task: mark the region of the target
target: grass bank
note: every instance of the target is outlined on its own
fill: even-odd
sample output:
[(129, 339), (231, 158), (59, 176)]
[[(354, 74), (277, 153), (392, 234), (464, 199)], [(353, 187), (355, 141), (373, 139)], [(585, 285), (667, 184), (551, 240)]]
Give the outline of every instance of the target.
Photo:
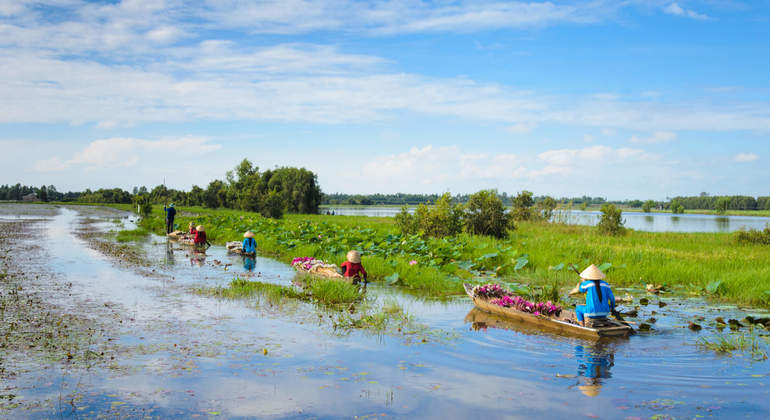
[[(216, 243), (240, 239), (245, 230), (254, 230), (260, 252), (289, 263), (294, 257), (313, 256), (338, 264), (344, 261), (346, 251), (354, 248), (363, 251), (365, 266), (373, 281), (385, 281), (432, 296), (462, 294), (462, 281), (495, 281), (537, 284), (558, 284), (562, 289), (573, 286), (578, 278), (564, 267), (568, 264), (611, 263), (607, 279), (616, 286), (640, 286), (651, 283), (685, 287), (692, 291), (739, 303), (767, 306), (770, 302), (770, 247), (737, 243), (735, 234), (719, 233), (629, 232), (625, 236), (611, 237), (600, 235), (594, 227), (544, 223), (520, 223), (508, 238), (502, 240), (465, 234), (443, 239), (427, 239), (399, 234), (393, 219), (357, 216), (289, 215), (280, 220), (265, 219), (253, 213), (230, 210), (215, 210), (199, 208), (180, 208), (177, 223), (185, 227), (189, 221), (206, 225), (209, 240)], [(140, 226), (158, 233), (163, 233), (162, 209), (158, 208)]]

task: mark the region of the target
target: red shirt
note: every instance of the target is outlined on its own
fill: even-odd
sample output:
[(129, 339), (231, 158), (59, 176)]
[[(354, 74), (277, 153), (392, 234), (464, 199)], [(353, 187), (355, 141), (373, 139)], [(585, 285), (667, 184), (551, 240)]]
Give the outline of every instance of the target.
[(195, 227), (191, 227), (189, 231), (189, 234), (193, 234), (193, 235), (197, 233), (197, 231)]
[(346, 261), (340, 265), (341, 268), (345, 267), (344, 274), (345, 277), (354, 277), (360, 274), (362, 276), (365, 278), (367, 277), (367, 273), (361, 263), (353, 263)]
[(194, 241), (195, 244), (205, 244), (206, 242), (206, 235), (205, 231), (196, 231)]

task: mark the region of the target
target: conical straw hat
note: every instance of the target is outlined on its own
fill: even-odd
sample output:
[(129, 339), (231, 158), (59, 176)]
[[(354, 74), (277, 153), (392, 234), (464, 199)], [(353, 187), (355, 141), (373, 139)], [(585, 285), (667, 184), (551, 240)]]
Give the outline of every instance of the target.
[(244, 238), (253, 238), (255, 236), (253, 232), (249, 231), (248, 231), (244, 233)]
[(203, 226), (204, 225), (198, 225), (196, 228), (197, 232), (198, 231), (204, 232), (205, 230)]
[(605, 279), (605, 275), (596, 265), (592, 264), (582, 272), (580, 274), (580, 278), (588, 280), (600, 280)]
[(589, 397), (593, 397), (598, 396), (601, 390), (602, 386), (603, 385), (597, 384), (593, 384), (589, 385), (584, 385), (578, 386), (578, 387), (583, 394)]
[(361, 261), (361, 256), (359, 252), (354, 250), (352, 250), (347, 253), (347, 260), (352, 263), (360, 263)]

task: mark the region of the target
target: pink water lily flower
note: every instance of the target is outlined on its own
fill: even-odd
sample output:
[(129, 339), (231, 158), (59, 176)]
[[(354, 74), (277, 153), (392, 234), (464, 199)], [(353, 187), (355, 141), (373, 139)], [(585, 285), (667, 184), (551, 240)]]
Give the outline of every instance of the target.
[(415, 265), (418, 263), (416, 260), (411, 260), (409, 263), (410, 266)]

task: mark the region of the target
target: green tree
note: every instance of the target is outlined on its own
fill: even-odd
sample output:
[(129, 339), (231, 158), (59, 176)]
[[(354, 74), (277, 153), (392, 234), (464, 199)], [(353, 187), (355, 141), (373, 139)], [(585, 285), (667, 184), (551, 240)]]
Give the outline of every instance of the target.
[(684, 213), (684, 207), (678, 200), (674, 199), (670, 204), (669, 208), (670, 208), (671, 212), (675, 214), (680, 214)]
[(725, 215), (730, 205), (730, 199), (727, 197), (719, 197), (714, 204), (715, 210), (718, 214)]
[(276, 190), (272, 190), (264, 196), (262, 200), (260, 213), (265, 217), (276, 218), (280, 218), (283, 216), (284, 208), (283, 200), (280, 194)]
[(531, 208), (534, 203), (533, 197), (533, 193), (526, 190), (522, 190), (513, 200), (513, 219), (517, 221), (526, 220), (530, 220), (532, 217), (532, 213)]
[(41, 186), (38, 193), (38, 197), (41, 201), (46, 202), (48, 201), (47, 187), (44, 185), (42, 186)]
[(513, 229), (514, 225), (510, 214), (506, 213), (502, 201), (494, 190), (482, 190), (470, 196), (465, 208), (464, 218), (465, 220), (465, 227), (468, 232), (474, 234), (487, 235), (499, 238), (505, 237), (509, 229)]
[(539, 201), (536, 206), (540, 217), (547, 221), (551, 220), (554, 211), (557, 205), (556, 200), (549, 196), (546, 196), (543, 200)]
[(622, 218), (622, 211), (613, 204), (604, 204), (601, 208), (601, 213), (600, 220), (597, 226), (600, 232), (609, 235), (619, 235), (625, 233), (624, 221)]
[(410, 213), (408, 207), (405, 205), (402, 207), (400, 212), (396, 214), (395, 218), (395, 222), (400, 231), (404, 234), (416, 234), (418, 231), (418, 225), (416, 217)]
[(653, 200), (647, 200), (643, 203), (642, 208), (643, 212), (648, 213), (650, 213), (652, 208), (656, 205), (655, 204)]

